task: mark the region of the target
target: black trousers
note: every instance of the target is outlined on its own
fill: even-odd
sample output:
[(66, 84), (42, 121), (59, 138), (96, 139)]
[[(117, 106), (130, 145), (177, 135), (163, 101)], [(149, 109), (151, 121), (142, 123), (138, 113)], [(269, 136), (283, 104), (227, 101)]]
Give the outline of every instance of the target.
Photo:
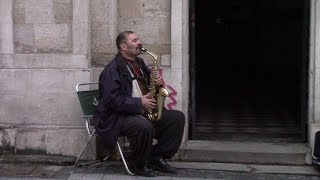
[[(143, 167), (146, 163), (148, 159), (153, 158), (158, 158), (169, 159), (173, 157), (177, 152), (180, 146), (183, 134), (185, 121), (185, 116), (181, 111), (173, 110), (164, 110), (161, 119), (153, 123), (146, 119), (140, 117), (134, 116), (129, 116), (123, 121), (121, 129), (121, 135), (127, 137), (130, 143), (131, 151), (132, 151), (128, 160), (133, 165), (137, 167)], [(153, 144), (153, 139), (157, 140), (157, 144)]]

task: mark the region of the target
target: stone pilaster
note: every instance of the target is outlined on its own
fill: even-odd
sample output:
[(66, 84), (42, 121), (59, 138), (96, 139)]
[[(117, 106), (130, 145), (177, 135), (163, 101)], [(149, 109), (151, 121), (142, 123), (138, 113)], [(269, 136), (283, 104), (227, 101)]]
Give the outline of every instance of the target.
[(0, 53), (3, 54), (13, 54), (14, 51), (13, 46), (13, 27), (12, 8), (12, 0), (0, 0)]

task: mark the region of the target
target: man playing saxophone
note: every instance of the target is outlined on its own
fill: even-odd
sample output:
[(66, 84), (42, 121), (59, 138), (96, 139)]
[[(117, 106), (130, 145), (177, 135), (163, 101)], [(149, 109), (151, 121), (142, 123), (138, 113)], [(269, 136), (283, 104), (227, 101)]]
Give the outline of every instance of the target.
[[(116, 39), (116, 44), (118, 49), (118, 53), (110, 63), (104, 68), (99, 77), (99, 91), (100, 101), (93, 119), (94, 125), (98, 134), (102, 137), (105, 148), (111, 153), (116, 145), (117, 138), (121, 136), (126, 136), (130, 142), (131, 154), (127, 159), (129, 164), (129, 168), (135, 175), (148, 176), (155, 176), (154, 170), (169, 173), (176, 173), (175, 169), (167, 164), (166, 160), (172, 158), (176, 153), (180, 146), (184, 130), (185, 118), (184, 114), (180, 111), (163, 109), (161, 117), (155, 121), (150, 121), (145, 114), (155, 109), (157, 105), (157, 100), (150, 97), (150, 87), (151, 81), (158, 87), (162, 87), (163, 79), (156, 71), (156, 78), (151, 78), (151, 71), (139, 56), (142, 52), (142, 50), (146, 51), (142, 46), (138, 35), (131, 31), (124, 31), (119, 34)], [(157, 144), (153, 144), (153, 139), (157, 140)]]

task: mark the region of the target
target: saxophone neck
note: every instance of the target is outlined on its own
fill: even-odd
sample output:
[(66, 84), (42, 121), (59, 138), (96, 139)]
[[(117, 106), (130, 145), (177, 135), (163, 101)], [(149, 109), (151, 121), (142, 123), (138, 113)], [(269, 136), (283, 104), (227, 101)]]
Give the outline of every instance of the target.
[(152, 56), (155, 62), (157, 60), (157, 56), (152, 52), (149, 51), (142, 47), (142, 45), (140, 45), (140, 49), (144, 52), (145, 52)]
[(146, 52), (153, 57), (155, 63), (157, 61), (157, 57), (154, 53), (147, 51)]

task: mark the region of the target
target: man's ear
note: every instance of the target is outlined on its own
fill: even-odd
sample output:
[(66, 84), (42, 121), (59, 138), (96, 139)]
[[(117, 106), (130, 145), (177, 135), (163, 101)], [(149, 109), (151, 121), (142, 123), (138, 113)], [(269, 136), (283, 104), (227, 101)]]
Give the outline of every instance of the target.
[(122, 50), (126, 50), (127, 49), (127, 45), (125, 43), (121, 43), (120, 46)]

